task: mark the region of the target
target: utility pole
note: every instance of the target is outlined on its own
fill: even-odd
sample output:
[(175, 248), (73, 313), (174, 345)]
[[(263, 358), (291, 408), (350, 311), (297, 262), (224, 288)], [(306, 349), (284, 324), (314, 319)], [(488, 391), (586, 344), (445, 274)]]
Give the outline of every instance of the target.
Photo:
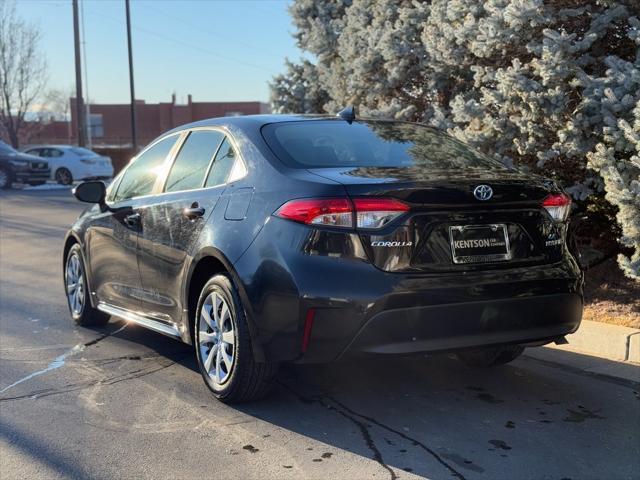
[(84, 81), (84, 91), (87, 95), (87, 99), (84, 103), (85, 110), (86, 142), (87, 148), (92, 149), (92, 126), (90, 108), (90, 97), (87, 67), (88, 69), (88, 62), (86, 52), (85, 20), (84, 17), (84, 3), (79, 3), (80, 17), (80, 26), (82, 54), (82, 57), (84, 61), (83, 65)]
[(80, 147), (85, 147), (85, 112), (83, 104), (82, 79), (81, 57), (80, 42), (80, 36), (78, 12), (78, 0), (72, 0), (73, 12), (74, 34), (75, 63), (76, 83), (76, 116), (77, 140)]
[(128, 45), (129, 76), (130, 84), (131, 106), (131, 123), (132, 145), (135, 154), (137, 152), (136, 117), (135, 93), (134, 86), (133, 59), (132, 54), (131, 22), (130, 19), (130, 4), (129, 0), (125, 0), (126, 14), (126, 21)]

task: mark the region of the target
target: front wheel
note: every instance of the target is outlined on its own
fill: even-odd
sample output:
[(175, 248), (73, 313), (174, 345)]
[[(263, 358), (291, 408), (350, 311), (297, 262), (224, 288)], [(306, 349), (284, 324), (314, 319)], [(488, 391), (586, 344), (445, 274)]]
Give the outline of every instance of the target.
[(252, 345), (244, 309), (237, 291), (230, 278), (225, 274), (218, 274), (211, 278), (203, 288), (199, 299), (194, 322), (196, 356), (203, 379), (216, 398), (226, 403), (244, 402), (258, 399), (266, 395), (271, 387), (277, 370), (277, 364), (255, 362)]
[(506, 364), (514, 360), (523, 353), (524, 347), (517, 345), (506, 345), (503, 346), (487, 348), (476, 350), (459, 352), (456, 354), (459, 360), (471, 367), (488, 367)]
[(71, 316), (75, 323), (81, 326), (96, 326), (106, 324), (110, 317), (104, 313), (92, 307), (88, 294), (88, 289), (85, 268), (81, 252), (80, 245), (76, 244), (69, 249), (65, 263), (65, 270), (64, 275), (66, 295)]

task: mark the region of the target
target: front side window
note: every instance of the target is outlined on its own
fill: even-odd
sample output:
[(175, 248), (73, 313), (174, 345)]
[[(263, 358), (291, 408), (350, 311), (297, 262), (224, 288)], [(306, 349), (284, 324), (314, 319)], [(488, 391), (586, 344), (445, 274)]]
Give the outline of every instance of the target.
[(172, 135), (161, 140), (141, 154), (127, 169), (124, 174), (114, 197), (115, 202), (150, 194), (159, 175), (162, 174), (163, 165), (178, 137), (177, 135)]
[(190, 133), (180, 150), (168, 176), (165, 187), (165, 192), (181, 191), (202, 188), (207, 170), (224, 136), (221, 132), (213, 130), (197, 130)]
[(217, 154), (208, 176), (206, 183), (207, 187), (223, 184), (225, 183), (233, 167), (236, 157), (236, 152), (228, 138), (225, 138)]

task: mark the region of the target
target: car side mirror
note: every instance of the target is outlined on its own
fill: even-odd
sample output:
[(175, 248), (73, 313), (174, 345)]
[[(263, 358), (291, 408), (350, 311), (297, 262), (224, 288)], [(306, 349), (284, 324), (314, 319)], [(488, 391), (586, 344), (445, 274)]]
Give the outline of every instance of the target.
[(101, 205), (105, 205), (106, 189), (105, 184), (100, 181), (88, 181), (78, 184), (72, 191), (72, 193), (78, 201), (89, 203), (96, 203)]

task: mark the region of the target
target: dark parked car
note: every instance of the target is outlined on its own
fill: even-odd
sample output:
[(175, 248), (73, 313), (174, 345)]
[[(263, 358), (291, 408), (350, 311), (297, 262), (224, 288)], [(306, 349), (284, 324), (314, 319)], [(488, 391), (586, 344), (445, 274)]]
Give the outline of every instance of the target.
[(21, 153), (17, 151), (5, 143), (0, 140), (0, 189), (7, 189), (11, 188), (13, 182), (25, 183), (31, 185), (40, 185), (45, 183), (49, 177), (50, 173), (50, 169), (47, 161), (34, 156)]
[(203, 379), (218, 399), (231, 402), (257, 398), (266, 392), (281, 362), (332, 362), (350, 353), (388, 355), (452, 350), (469, 365), (488, 366), (513, 361), (526, 347), (561, 341), (578, 328), (582, 313), (582, 273), (566, 242), (570, 199), (552, 182), (510, 169), (438, 131), (420, 124), (354, 118), (348, 111), (340, 116), (251, 116), (206, 120), (171, 130), (148, 146), (105, 188), (101, 182), (84, 182), (73, 192), (79, 200), (96, 204), (82, 214), (67, 235), (64, 251), (64, 279), (72, 318), (81, 325), (100, 324), (113, 315), (194, 345)]

